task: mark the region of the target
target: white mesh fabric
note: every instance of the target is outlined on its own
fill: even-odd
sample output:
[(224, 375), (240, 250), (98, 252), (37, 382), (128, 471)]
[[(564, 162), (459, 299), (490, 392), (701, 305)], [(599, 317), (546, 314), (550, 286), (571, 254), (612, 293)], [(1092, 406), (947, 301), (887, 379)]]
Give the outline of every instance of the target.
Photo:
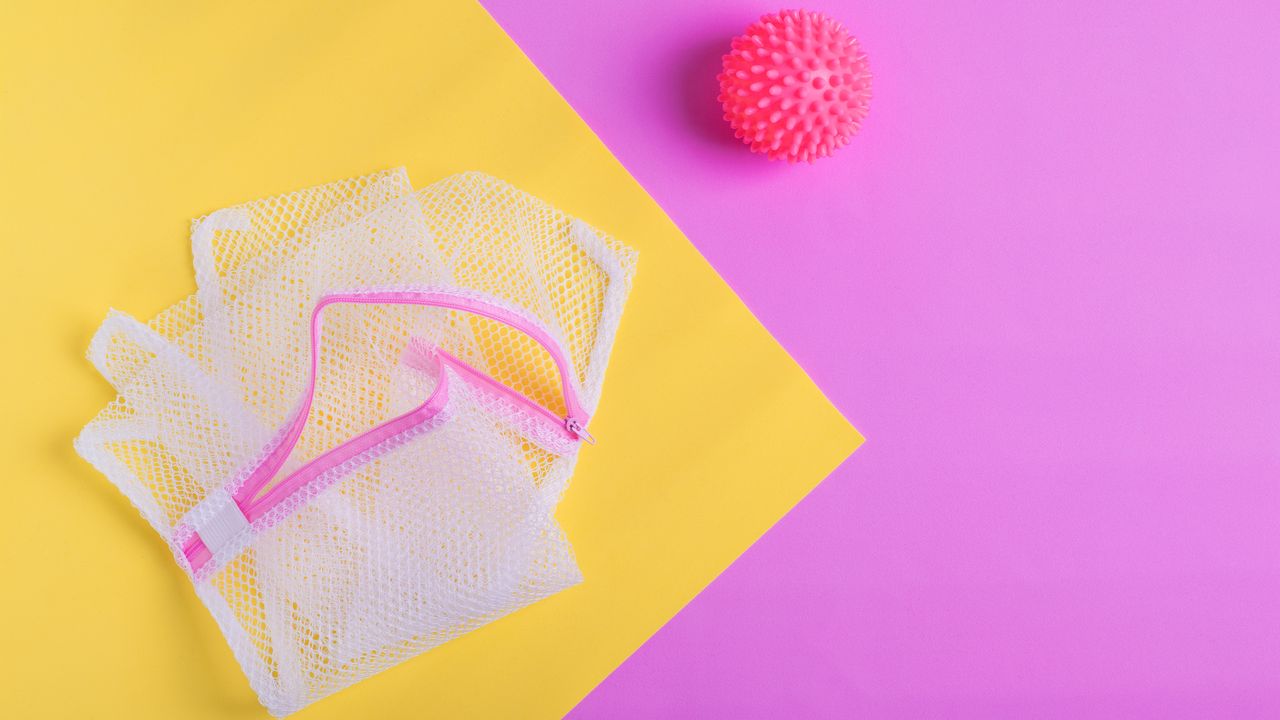
[[(424, 349), (437, 345), (558, 414), (566, 409), (551, 355), (527, 336), (499, 322), (462, 311), (420, 307), (333, 305), (325, 311), (313, 405), (298, 444), (277, 479), (333, 447), (418, 405), (444, 380), (450, 394), (444, 412), (396, 443), (376, 448), (329, 471), (253, 524), (253, 534), (225, 544), (196, 584), (261, 701), (280, 716), (581, 579), (553, 510), (573, 470), (577, 447), (525, 418), (509, 401), (469, 383), (451, 368), (423, 361)], [(559, 342), (573, 367), (571, 382), (589, 413), (599, 402), (604, 370), (634, 270), (635, 252), (509, 185), (481, 174), (460, 174), (413, 193), (403, 169), (344, 181), (218, 211), (192, 224), (198, 292), (145, 324), (113, 311), (94, 338), (89, 356), (120, 394), (77, 438), (76, 448), (128, 495), (186, 568), (182, 545), (191, 532), (190, 514), (204, 499), (235, 488), (292, 416), (306, 386), (310, 352), (308, 325), (314, 304), (328, 292), (373, 288), (437, 288), (484, 299), (533, 319)]]

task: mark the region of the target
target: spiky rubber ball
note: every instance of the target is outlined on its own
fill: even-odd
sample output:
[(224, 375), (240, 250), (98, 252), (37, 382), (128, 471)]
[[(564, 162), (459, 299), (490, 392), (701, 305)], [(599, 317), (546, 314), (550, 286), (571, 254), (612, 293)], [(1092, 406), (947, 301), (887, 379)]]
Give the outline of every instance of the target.
[(856, 39), (838, 22), (820, 13), (803, 10), (785, 10), (762, 17), (731, 42), (731, 52), (723, 56), (723, 71), (718, 77), (725, 116), (737, 136), (755, 152), (766, 154), (771, 159), (814, 162), (843, 146), (857, 133), (869, 107), (871, 79), (867, 59)]

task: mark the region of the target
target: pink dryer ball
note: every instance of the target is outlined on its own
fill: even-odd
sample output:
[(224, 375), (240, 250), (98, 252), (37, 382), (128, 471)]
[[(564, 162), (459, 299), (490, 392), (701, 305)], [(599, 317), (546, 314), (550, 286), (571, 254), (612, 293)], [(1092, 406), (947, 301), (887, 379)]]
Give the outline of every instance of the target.
[(866, 57), (856, 39), (838, 22), (822, 14), (804, 10), (785, 10), (764, 15), (731, 43), (732, 51), (723, 56), (723, 72), (718, 76), (721, 92), (718, 98), (737, 137), (756, 151), (774, 159), (813, 161), (828, 156), (851, 140), (868, 112), (871, 78)]

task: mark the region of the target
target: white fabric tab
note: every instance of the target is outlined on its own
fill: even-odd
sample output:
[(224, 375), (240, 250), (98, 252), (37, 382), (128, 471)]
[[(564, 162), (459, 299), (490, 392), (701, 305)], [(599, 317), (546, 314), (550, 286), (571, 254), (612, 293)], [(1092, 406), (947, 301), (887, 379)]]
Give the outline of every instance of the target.
[(241, 510), (225, 490), (219, 490), (212, 493), (194, 508), (189, 515), (193, 528), (215, 559), (242, 534), (250, 530), (250, 524)]

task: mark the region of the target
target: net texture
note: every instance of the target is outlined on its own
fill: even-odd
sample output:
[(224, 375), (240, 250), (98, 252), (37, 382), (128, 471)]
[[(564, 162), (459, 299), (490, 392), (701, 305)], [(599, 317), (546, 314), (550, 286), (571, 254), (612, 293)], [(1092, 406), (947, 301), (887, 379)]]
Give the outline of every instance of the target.
[[(566, 410), (553, 356), (524, 333), (481, 315), (443, 308), (335, 305), (326, 311), (313, 401), (304, 430), (276, 482), (327, 450), (422, 403), (442, 381), (448, 383), (449, 401), (443, 412), (392, 446), (377, 448), (333, 469), (253, 523), (253, 539), (194, 576), (196, 591), (213, 614), (262, 703), (280, 716), (581, 580), (570, 546), (553, 515), (571, 475), (578, 447), (544, 433), (506, 400), (426, 358), (438, 346), (558, 415)], [(77, 437), (76, 448), (126, 494), (188, 569), (181, 547), (203, 499), (235, 487), (292, 417), (308, 381), (311, 311), (324, 294), (355, 289), (443, 288), (494, 303), (533, 320), (555, 339), (572, 367), (570, 382), (588, 413), (599, 403), (605, 368), (634, 271), (636, 254), (617, 241), (501, 181), (475, 172), (451, 177), (414, 192), (403, 170), (391, 170), (227, 208), (192, 222), (197, 292), (145, 324), (113, 310), (94, 337), (88, 355), (119, 394)]]

